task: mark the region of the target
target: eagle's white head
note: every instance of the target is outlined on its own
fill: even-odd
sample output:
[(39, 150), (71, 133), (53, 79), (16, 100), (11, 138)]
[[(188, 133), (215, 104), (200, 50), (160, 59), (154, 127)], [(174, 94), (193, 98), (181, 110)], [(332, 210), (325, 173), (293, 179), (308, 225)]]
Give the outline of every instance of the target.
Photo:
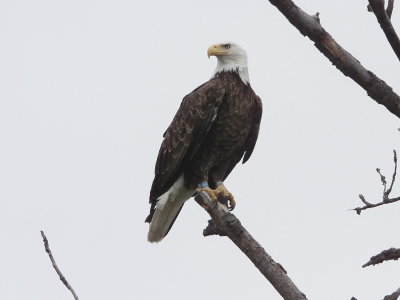
[(208, 57), (212, 56), (216, 56), (218, 61), (217, 66), (214, 72), (213, 76), (218, 73), (224, 71), (237, 71), (241, 79), (245, 84), (249, 84), (249, 79), (247, 61), (247, 55), (245, 50), (235, 43), (228, 42), (211, 45), (208, 49), (207, 52)]

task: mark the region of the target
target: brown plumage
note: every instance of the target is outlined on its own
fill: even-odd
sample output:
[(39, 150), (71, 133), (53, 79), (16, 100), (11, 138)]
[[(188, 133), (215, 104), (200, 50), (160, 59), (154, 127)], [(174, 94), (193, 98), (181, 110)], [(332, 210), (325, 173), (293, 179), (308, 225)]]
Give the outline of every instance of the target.
[[(248, 82), (244, 82), (239, 73), (239, 69), (217, 72), (213, 78), (185, 96), (172, 122), (164, 134), (164, 139), (160, 148), (155, 168), (155, 175), (150, 193), (150, 199), (151, 207), (149, 216), (146, 218), (146, 222), (152, 222), (154, 214), (158, 210), (157, 203), (162, 195), (173, 194), (173, 185), (182, 177), (184, 188), (186, 194), (177, 203), (172, 216), (168, 216), (169, 221), (162, 225), (164, 231), (156, 237), (151, 237), (150, 230), (148, 239), (153, 242), (161, 240), (168, 232), (180, 211), (186, 199), (193, 195), (197, 187), (203, 182), (208, 182), (210, 188), (215, 189), (219, 183), (224, 181), (238, 162), (243, 158), (243, 164), (247, 161), (251, 155), (257, 140), (262, 112), (262, 104), (260, 99), (254, 92)], [(167, 196), (166, 202), (174, 203), (172, 196)]]

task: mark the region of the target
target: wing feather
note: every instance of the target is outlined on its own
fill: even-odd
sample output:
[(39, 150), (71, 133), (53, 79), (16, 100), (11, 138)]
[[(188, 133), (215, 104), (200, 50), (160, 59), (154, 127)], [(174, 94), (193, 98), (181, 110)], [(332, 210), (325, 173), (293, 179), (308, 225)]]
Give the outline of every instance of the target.
[[(158, 197), (167, 191), (177, 179), (196, 152), (204, 139), (214, 120), (225, 93), (225, 89), (223, 83), (216, 79), (212, 79), (199, 87), (189, 94), (185, 96), (172, 122), (164, 134), (164, 138), (158, 156), (155, 169), (155, 175), (150, 194), (150, 199), (153, 209)], [(151, 220), (151, 215), (147, 218)]]
[(261, 119), (262, 115), (262, 103), (260, 97), (256, 96), (255, 97), (255, 101), (254, 114), (253, 121), (250, 133), (247, 139), (245, 146), (245, 154), (244, 154), (242, 163), (244, 164), (250, 157), (253, 151), (258, 137), (260, 126)]

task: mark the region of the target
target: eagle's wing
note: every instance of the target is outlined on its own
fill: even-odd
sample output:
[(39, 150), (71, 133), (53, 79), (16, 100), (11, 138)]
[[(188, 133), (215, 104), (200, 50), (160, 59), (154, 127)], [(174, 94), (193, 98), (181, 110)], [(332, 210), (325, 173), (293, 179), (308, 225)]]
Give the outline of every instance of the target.
[(262, 104), (261, 100), (258, 96), (254, 94), (252, 125), (249, 134), (245, 143), (242, 151), (238, 152), (235, 158), (231, 160), (228, 166), (224, 175), (224, 180), (226, 179), (236, 165), (241, 159), (243, 157), (242, 163), (245, 163), (250, 157), (254, 149), (258, 136), (262, 114)]
[(164, 134), (164, 139), (160, 148), (155, 168), (155, 176), (150, 193), (150, 202), (152, 205), (150, 214), (146, 221), (150, 222), (154, 211), (157, 198), (166, 192), (174, 183), (195, 154), (205, 137), (216, 115), (225, 93), (225, 89), (222, 83), (216, 79), (212, 79), (199, 87), (189, 94), (185, 96), (172, 122)]
[(247, 139), (245, 146), (245, 153), (243, 157), (243, 163), (245, 163), (250, 157), (253, 151), (258, 137), (260, 126), (261, 119), (262, 115), (262, 103), (260, 97), (256, 96), (255, 97), (254, 103), (255, 101), (254, 113), (253, 122), (250, 133)]

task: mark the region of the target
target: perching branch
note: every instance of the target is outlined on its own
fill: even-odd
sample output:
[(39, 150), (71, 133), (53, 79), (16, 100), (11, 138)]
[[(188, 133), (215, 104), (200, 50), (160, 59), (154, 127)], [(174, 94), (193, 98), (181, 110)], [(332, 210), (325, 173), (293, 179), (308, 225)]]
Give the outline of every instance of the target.
[(369, 0), (369, 7), (375, 15), (383, 31), (393, 50), (397, 56), (400, 61), (400, 40), (394, 28), (390, 19), (391, 18), (391, 14), (393, 10), (393, 4), (394, 0), (389, 1), (386, 11), (384, 6), (385, 2), (384, 0)]
[(358, 207), (354, 209), (357, 213), (359, 216), (361, 213), (361, 211), (366, 209), (375, 207), (399, 201), (400, 197), (390, 198), (389, 197), (393, 187), (393, 185), (395, 181), (397, 173), (397, 154), (395, 150), (393, 150), (394, 156), (394, 163), (395, 165), (394, 170), (389, 188), (387, 190), (387, 182), (385, 177), (381, 172), (379, 168), (376, 169), (376, 170), (380, 177), (383, 187), (383, 192), (382, 201), (374, 204), (367, 201), (363, 195), (361, 193), (359, 196), (361, 200), (361, 201), (366, 205), (362, 207)]
[(43, 231), (41, 231), (41, 233), (43, 240), (45, 248), (45, 250), (48, 254), (49, 257), (56, 272), (65, 286), (70, 290), (75, 300), (79, 300), (79, 299), (75, 292), (64, 276), (59, 269), (55, 261), (51, 251), (49, 247), (49, 244), (47, 239)]
[(362, 266), (364, 268), (368, 266), (373, 265), (379, 264), (385, 261), (392, 260), (398, 260), (400, 257), (400, 249), (392, 248), (390, 248), (390, 249), (382, 251), (382, 252), (376, 255), (371, 257), (369, 261)]
[(241, 224), (239, 220), (223, 205), (216, 201), (211, 200), (207, 193), (201, 192), (195, 196), (195, 201), (208, 212), (212, 219), (203, 233), (205, 236), (214, 234), (225, 235), (233, 241), (236, 245), (252, 262), (285, 300), (307, 300), (306, 296), (300, 291), (288, 276), (286, 272), (281, 265), (275, 262), (272, 258)]
[(391, 112), (398, 117), (400, 117), (400, 97), (393, 91), (391, 87), (373, 73), (362, 66), (358, 60), (337, 43), (327, 31), (321, 26), (320, 22), (319, 13), (313, 16), (306, 13), (291, 0), (269, 0), (270, 3), (277, 7), (288, 20), (293, 25), (299, 30), (301, 34), (310, 38), (315, 44), (319, 51), (325, 55), (344, 75), (350, 77), (366, 91), (370, 97), (378, 103), (383, 105)]

